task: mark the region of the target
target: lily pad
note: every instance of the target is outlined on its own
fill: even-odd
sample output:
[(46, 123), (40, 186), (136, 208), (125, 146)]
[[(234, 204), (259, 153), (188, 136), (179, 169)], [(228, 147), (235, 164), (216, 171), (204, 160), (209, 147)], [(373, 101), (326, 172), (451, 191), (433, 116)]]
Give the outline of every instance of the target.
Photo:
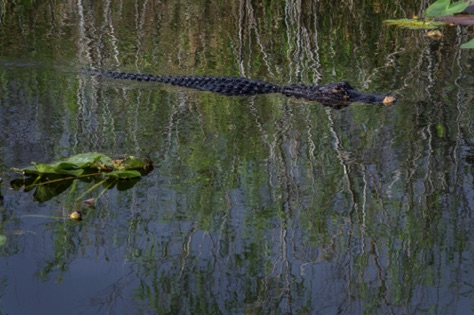
[(52, 164), (54, 166), (58, 168), (63, 168), (67, 169), (74, 168), (105, 168), (105, 169), (113, 167), (112, 160), (111, 158), (107, 156), (100, 153), (94, 152), (90, 152), (88, 153), (84, 153), (75, 155)]
[(460, 48), (465, 49), (473, 49), (474, 47), (474, 39), (469, 40), (471, 41), (465, 43), (460, 46)]
[(151, 161), (130, 156), (122, 159), (114, 160), (108, 156), (96, 152), (88, 153), (79, 154), (48, 164), (32, 162), (32, 165), (24, 168), (12, 168), (13, 171), (21, 173), (23, 177), (13, 180), (11, 183), (12, 188), (19, 190), (23, 188), (25, 192), (29, 191), (36, 188), (34, 195), (35, 200), (42, 202), (49, 200), (67, 190), (71, 185), (79, 180), (93, 185), (84, 195), (104, 184), (104, 189), (110, 189), (116, 185), (121, 190), (129, 189), (140, 180), (140, 177), (148, 174), (153, 168)]
[(115, 160), (105, 155), (95, 152), (78, 154), (53, 163), (47, 164), (32, 162), (32, 166), (24, 168), (14, 168), (11, 170), (27, 175), (34, 175), (38, 176), (45, 175), (66, 175), (78, 177), (84, 174), (85, 170), (94, 170), (98, 172), (110, 172), (116, 170), (146, 169), (151, 167), (151, 162), (146, 160), (136, 158), (132, 156), (125, 158), (126, 159)]
[(435, 17), (452, 15), (463, 11), (469, 6), (469, 2), (463, 1), (459, 1), (451, 4), (451, 0), (438, 0), (429, 6), (425, 11), (425, 15), (429, 17)]

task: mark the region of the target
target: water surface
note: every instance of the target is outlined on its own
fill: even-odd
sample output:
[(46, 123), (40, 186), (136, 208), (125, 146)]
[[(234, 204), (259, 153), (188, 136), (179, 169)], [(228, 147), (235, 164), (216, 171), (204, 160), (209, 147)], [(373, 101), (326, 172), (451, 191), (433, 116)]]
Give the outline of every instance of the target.
[[(474, 311), (474, 241), (472, 212), (474, 208), (474, 125), (472, 52), (458, 47), (471, 38), (466, 28), (445, 28), (441, 40), (424, 37), (422, 32), (390, 28), (381, 23), (385, 19), (409, 16), (425, 4), (420, 1), (369, 1), (361, 5), (323, 3), (316, 1), (239, 1), (227, 3), (220, 1), (123, 1), (48, 3), (25, 1), (9, 2), (0, 9), (0, 175), (3, 179), (0, 234), (6, 237), (0, 256), (0, 312), (14, 314), (244, 314), (356, 314), (395, 313), (466, 314)], [(71, 212), (68, 192), (45, 202), (35, 202), (33, 193), (10, 190), (9, 181), (17, 177), (9, 168), (27, 166), (31, 161), (51, 162), (65, 156), (89, 151), (150, 157), (156, 169), (127, 191), (108, 190), (80, 223), (57, 218)], [(393, 92), (400, 102), (390, 107), (358, 104), (339, 110), (275, 94), (235, 98), (157, 84), (92, 77), (79, 72), (84, 67), (152, 74), (244, 76), (280, 84), (318, 84), (346, 80), (364, 92)]]

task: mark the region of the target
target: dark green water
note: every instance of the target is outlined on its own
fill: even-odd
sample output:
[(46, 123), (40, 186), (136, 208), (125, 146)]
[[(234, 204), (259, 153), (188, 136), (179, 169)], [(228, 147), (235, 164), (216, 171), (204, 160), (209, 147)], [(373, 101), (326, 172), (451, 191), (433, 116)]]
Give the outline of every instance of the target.
[[(0, 236), (7, 240), (0, 248), (0, 314), (468, 314), (474, 312), (474, 160), (473, 51), (458, 48), (474, 36), (469, 28), (457, 27), (445, 28), (441, 39), (426, 38), (423, 32), (390, 28), (382, 24), (383, 19), (409, 17), (428, 5), (425, 1), (366, 1), (361, 3), (321, 1), (78, 1), (74, 2), (32, 1), (2, 2), (0, 8), (0, 175), (3, 179), (0, 212)], [(27, 166), (31, 161), (50, 162), (62, 157), (89, 151), (150, 157), (156, 169), (128, 191), (109, 190), (81, 223), (56, 218), (70, 213), (67, 193), (43, 203), (34, 202), (33, 193), (10, 190), (9, 181), (17, 177), (9, 168)], [(365, 92), (393, 92), (400, 102), (390, 107), (356, 104), (341, 110), (279, 95), (228, 97), (166, 85), (89, 77), (79, 73), (82, 67), (168, 75), (202, 75), (243, 76), (281, 84), (315, 84), (346, 80)]]

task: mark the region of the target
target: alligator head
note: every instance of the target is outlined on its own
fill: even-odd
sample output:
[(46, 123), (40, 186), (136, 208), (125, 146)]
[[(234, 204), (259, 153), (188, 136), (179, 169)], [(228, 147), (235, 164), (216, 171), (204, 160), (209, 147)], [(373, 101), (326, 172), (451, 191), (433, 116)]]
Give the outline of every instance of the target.
[(371, 104), (375, 104), (390, 105), (396, 102), (396, 97), (389, 94), (368, 94), (356, 91), (348, 82), (344, 81), (342, 82), (336, 82), (325, 85), (313, 86), (304, 86), (304, 91), (300, 97), (321, 102), (326, 105), (335, 106), (341, 106), (356, 102)]

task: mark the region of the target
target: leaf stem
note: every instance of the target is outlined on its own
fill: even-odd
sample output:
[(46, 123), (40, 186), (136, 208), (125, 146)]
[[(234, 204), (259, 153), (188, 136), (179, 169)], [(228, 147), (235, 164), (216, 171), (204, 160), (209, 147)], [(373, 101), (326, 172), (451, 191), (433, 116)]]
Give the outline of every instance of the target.
[(76, 202), (81, 200), (84, 196), (92, 191), (101, 185), (109, 179), (107, 178), (104, 179), (95, 184), (81, 195), (77, 198), (76, 197)]

